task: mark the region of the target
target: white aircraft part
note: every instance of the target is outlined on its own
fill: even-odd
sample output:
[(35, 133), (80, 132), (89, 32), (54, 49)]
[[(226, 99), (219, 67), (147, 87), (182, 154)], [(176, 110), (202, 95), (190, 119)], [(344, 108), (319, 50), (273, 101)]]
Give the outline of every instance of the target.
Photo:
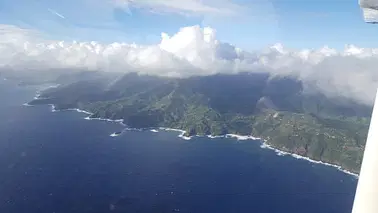
[(378, 90), (377, 92), (371, 120), (367, 140), (366, 142), (364, 154), (360, 172), (359, 179), (355, 196), (352, 213), (378, 213)]
[(378, 0), (359, 0), (360, 7), (361, 7), (363, 11), (363, 15), (366, 22), (374, 23), (378, 23)]

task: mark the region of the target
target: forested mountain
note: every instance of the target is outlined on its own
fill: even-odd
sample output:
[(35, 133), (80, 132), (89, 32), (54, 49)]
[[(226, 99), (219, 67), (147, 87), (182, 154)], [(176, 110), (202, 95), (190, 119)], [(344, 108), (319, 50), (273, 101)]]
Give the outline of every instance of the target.
[(267, 140), (267, 143), (282, 150), (309, 157), (313, 159), (340, 165), (344, 168), (357, 173), (360, 166), (370, 118), (372, 107), (359, 104), (345, 98), (330, 98), (319, 92), (305, 92), (303, 83), (293, 77), (272, 76), (266, 73), (243, 73), (231, 75), (219, 74), (210, 76), (194, 77), (182, 79), (176, 79), (142, 75), (131, 73), (123, 76), (106, 77), (101, 75), (97, 76), (81, 74), (80, 80), (74, 81), (67, 77), (58, 78), (62, 86), (42, 92), (41, 99), (31, 101), (30, 104), (54, 104), (57, 109), (78, 108), (93, 112), (92, 117), (97, 117), (115, 119), (124, 119), (124, 123), (132, 127), (140, 128), (151, 127), (165, 127), (176, 128), (185, 130), (187, 135), (218, 135), (230, 133), (256, 136)]

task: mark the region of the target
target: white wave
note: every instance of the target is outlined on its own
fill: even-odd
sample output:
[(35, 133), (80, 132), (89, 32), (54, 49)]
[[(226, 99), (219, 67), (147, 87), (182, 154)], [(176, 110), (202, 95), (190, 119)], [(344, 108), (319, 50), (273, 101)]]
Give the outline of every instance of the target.
[(261, 138), (259, 138), (249, 135), (243, 135), (231, 134), (228, 134), (224, 135), (215, 135), (217, 136), (211, 135), (207, 135), (207, 137), (211, 139), (222, 138), (234, 138), (238, 140), (261, 140)]
[(25, 103), (21, 105), (25, 106), (29, 106), (27, 107), (32, 106), (34, 106), (29, 104), (29, 103)]
[[(92, 118), (89, 116), (83, 119), (88, 120), (97, 120), (102, 121), (113, 122), (118, 123), (124, 126), (126, 125), (122, 122), (125, 120), (121, 119), (113, 120), (112, 119), (96, 118)], [(90, 114), (91, 114), (91, 113), (84, 111), (81, 110), (79, 111), (83, 113)], [(75, 111), (78, 111), (79, 112), (78, 110)]]
[(173, 131), (180, 132), (184, 131), (184, 130), (169, 128), (163, 127), (159, 127), (160, 130), (169, 131)]
[(150, 131), (156, 133), (160, 132), (159, 131), (155, 129), (151, 129)]
[(120, 133), (115, 132), (111, 134), (110, 137), (116, 137), (122, 134)]
[(68, 111), (75, 111), (80, 113), (84, 113), (89, 115), (93, 114), (87, 111), (82, 110), (75, 108), (70, 108), (61, 110), (57, 110), (55, 105), (53, 104), (49, 104), (50, 107), (51, 105), (51, 111), (53, 112)]
[(93, 114), (87, 111), (81, 110), (77, 108), (71, 110), (74, 110), (80, 113), (84, 113), (90, 115), (91, 115)]
[(304, 160), (308, 161), (312, 163), (325, 165), (326, 166), (330, 166), (338, 169), (338, 170), (350, 175), (354, 176), (356, 178), (360, 177), (356, 174), (350, 171), (342, 169), (341, 166), (336, 165), (320, 161), (318, 161), (308, 158), (310, 157), (306, 157), (296, 154), (287, 152), (274, 148), (270, 145), (265, 142), (267, 141), (264, 141), (260, 146), (261, 148), (268, 149), (272, 150), (276, 152), (278, 156), (282, 156), (289, 155), (297, 159)]
[(181, 133), (177, 136), (185, 140), (189, 140), (192, 139), (192, 136), (184, 136), (186, 132), (186, 131), (178, 129), (168, 128), (160, 127), (159, 129), (166, 131), (172, 131), (179, 132)]
[(38, 91), (33, 99), (36, 100), (40, 99), (41, 94), (40, 94)]
[(57, 112), (61, 110), (56, 110), (56, 108), (54, 104), (48, 104), (51, 106), (51, 111), (53, 112)]
[(190, 140), (193, 138), (190, 136), (184, 136), (185, 133), (183, 133), (178, 136), (179, 137), (185, 140)]
[(207, 135), (205, 136), (211, 139), (222, 138), (226, 137), (223, 135), (215, 136), (211, 135)]
[(138, 132), (144, 131), (144, 129), (134, 128), (125, 128), (125, 131), (140, 131)]
[(226, 138), (236, 138), (238, 140), (261, 140), (261, 138), (257, 138), (253, 136), (249, 135), (242, 135), (230, 134), (226, 134)]

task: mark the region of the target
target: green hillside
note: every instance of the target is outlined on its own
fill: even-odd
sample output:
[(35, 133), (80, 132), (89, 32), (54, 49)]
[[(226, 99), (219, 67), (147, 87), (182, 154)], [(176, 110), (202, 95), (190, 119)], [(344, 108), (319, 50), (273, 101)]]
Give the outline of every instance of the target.
[(185, 130), (187, 136), (196, 135), (218, 135), (230, 133), (246, 135), (252, 135), (266, 139), (268, 144), (285, 151), (309, 157), (313, 159), (339, 165), (348, 170), (358, 173), (360, 166), (371, 113), (371, 106), (364, 106), (347, 99), (335, 98), (329, 98), (320, 93), (304, 93), (302, 83), (294, 78), (286, 77), (272, 77), (265, 73), (242, 73), (235, 75), (217, 75), (202, 77), (195, 77), (184, 79), (172, 79), (149, 76), (140, 76), (136, 74), (128, 74), (115, 80), (98, 78), (66, 84), (58, 88), (48, 90), (42, 94), (43, 100), (34, 100), (29, 104), (55, 104), (57, 109), (78, 108), (93, 112), (92, 117), (97, 117), (115, 119), (124, 119), (124, 123), (134, 128), (157, 127), (165, 127), (176, 128)]

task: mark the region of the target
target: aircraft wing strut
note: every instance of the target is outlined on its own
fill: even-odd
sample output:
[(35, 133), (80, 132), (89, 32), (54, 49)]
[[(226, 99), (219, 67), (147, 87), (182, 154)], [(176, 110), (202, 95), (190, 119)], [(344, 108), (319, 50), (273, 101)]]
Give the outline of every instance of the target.
[[(352, 213), (378, 213), (378, 90), (376, 96), (367, 139), (363, 158), (358, 182), (353, 206)], [(369, 23), (378, 24), (378, 0), (358, 0), (362, 11), (365, 22)]]

